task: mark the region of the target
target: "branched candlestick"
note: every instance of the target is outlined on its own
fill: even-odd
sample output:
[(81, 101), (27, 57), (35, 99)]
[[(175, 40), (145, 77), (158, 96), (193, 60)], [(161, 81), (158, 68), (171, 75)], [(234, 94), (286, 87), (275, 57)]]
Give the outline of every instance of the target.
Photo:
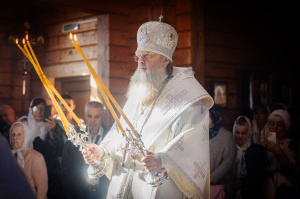
[[(88, 140), (88, 133), (84, 130), (86, 129), (84, 124), (82, 124), (78, 127), (80, 127), (80, 131), (83, 133), (77, 133), (77, 132), (74, 127), (74, 125), (70, 125), (69, 124), (68, 129), (70, 133), (67, 134), (68, 138), (76, 147), (79, 146), (79, 151), (81, 151), (85, 148), (85, 144), (89, 144), (90, 143)], [(107, 166), (105, 162), (103, 161), (97, 161), (93, 164), (89, 165), (88, 172), (88, 174), (89, 178), (93, 179), (95, 178), (99, 178), (103, 176), (107, 170)]]
[[(127, 128), (123, 134), (122, 134), (129, 145), (128, 147), (123, 149), (124, 151), (123, 155), (125, 155), (127, 150), (128, 150), (132, 159), (140, 161), (142, 157), (143, 157), (147, 154), (147, 150), (146, 150), (143, 142), (141, 139), (140, 135), (136, 133), (134, 134), (128, 129)], [(149, 184), (153, 186), (158, 186), (164, 183), (168, 180), (169, 177), (165, 168), (162, 168), (160, 172), (151, 173), (147, 173), (146, 177), (145, 175), (145, 180), (147, 184)], [(123, 162), (125, 159), (125, 157), (123, 157)]]

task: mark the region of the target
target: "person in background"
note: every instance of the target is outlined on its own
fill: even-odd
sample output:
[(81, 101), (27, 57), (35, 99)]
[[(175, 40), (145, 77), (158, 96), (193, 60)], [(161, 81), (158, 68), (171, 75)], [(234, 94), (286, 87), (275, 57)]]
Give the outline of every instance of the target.
[(268, 117), (270, 113), (270, 112), (269, 108), (265, 105), (261, 104), (257, 105), (254, 105), (253, 110), (253, 117), (252, 121), (253, 133), (253, 142), (257, 144), (261, 144), (262, 145), (267, 137), (269, 131), (268, 122)]
[[(54, 115), (54, 118), (56, 122), (53, 129), (52, 127), (51, 129), (46, 136), (46, 137), (45, 141), (49, 148), (51, 155), (56, 162), (58, 162), (59, 167), (60, 167), (62, 159), (62, 153), (64, 145), (67, 139), (67, 136), (65, 130), (59, 117), (59, 115)], [(63, 105), (60, 101), (60, 106), (71, 125), (75, 125), (76, 130), (79, 130), (78, 127), (72, 117), (72, 116)], [(62, 97), (71, 109), (72, 110), (74, 111), (75, 107), (76, 107), (74, 101), (70, 95), (62, 95)]]
[(47, 168), (48, 180), (48, 187), (47, 198), (49, 199), (53, 199), (57, 198), (55, 192), (56, 194), (56, 186), (54, 182), (54, 176), (53, 165), (51, 161), (51, 158), (49, 150), (45, 142), (39, 137), (40, 131), (40, 129), (36, 121), (26, 116), (22, 116), (19, 120), (19, 122), (21, 122), (27, 125), (29, 129), (30, 135), (33, 145), (33, 149), (41, 153), (43, 156), (45, 160)]
[(47, 199), (46, 195), (48, 190), (48, 182), (47, 169), (45, 161), (43, 155), (32, 148), (32, 141), (29, 130), (28, 126), (20, 122), (15, 122), (12, 126), (10, 132), (10, 142), (13, 149), (12, 152), (13, 155), (16, 159), (21, 168), (23, 168), (28, 181), (33, 191), (38, 199)]
[[(49, 150), (44, 141), (39, 137), (40, 131), (39, 127), (37, 123), (34, 119), (32, 119), (27, 116), (22, 116), (18, 121), (23, 123), (27, 125), (29, 129), (29, 134), (33, 149), (37, 151), (42, 154), (45, 160), (47, 167), (47, 171), (50, 171), (51, 169), (51, 163)], [(49, 172), (48, 173), (49, 175)]]
[(227, 130), (223, 127), (221, 127), (222, 117), (214, 105), (209, 111), (210, 115), (209, 132), (210, 145), (209, 143), (210, 151), (210, 198), (212, 199), (231, 198), (232, 194), (233, 193), (229, 193), (230, 189), (225, 188), (225, 184), (232, 174), (232, 167), (233, 167), (236, 155), (236, 148), (234, 139), (232, 136), (231, 132)]
[(16, 117), (14, 109), (10, 106), (6, 104), (4, 104), (0, 106), (0, 132), (7, 140), (9, 144), (9, 133), (11, 125), (19, 119)]
[(45, 119), (45, 122), (44, 119), (44, 108), (46, 104), (46, 100), (44, 98), (40, 97), (36, 97), (31, 101), (29, 109), (28, 118), (34, 119), (37, 123), (39, 127), (40, 131), (40, 133), (39, 135), (42, 140), (45, 140), (47, 133), (55, 127), (55, 120), (51, 118), (50, 117)]
[[(0, 198), (3, 199), (18, 199), (22, 198), (31, 199), (36, 199), (36, 196), (35, 196), (31, 187), (23, 171), (16, 161), (12, 154), (10, 150), (10, 147), (8, 143), (5, 138), (1, 135), (0, 136), (0, 163), (1, 161), (0, 168)], [(16, 188), (17, 186), (17, 190), (16, 192)]]
[[(49, 149), (51, 157), (51, 161), (53, 162), (53, 167), (55, 174), (55, 181), (57, 193), (56, 192), (57, 198), (64, 198), (64, 192), (62, 186), (62, 161), (63, 151), (65, 144), (67, 140), (67, 136), (64, 128), (59, 116), (58, 115), (54, 115), (54, 120), (55, 122), (53, 126), (51, 126), (49, 131), (46, 136), (45, 142), (47, 145)], [(79, 131), (78, 124), (74, 121), (72, 116), (67, 110), (61, 102), (59, 102), (59, 104), (62, 110), (70, 124), (74, 126), (77, 132)], [(73, 112), (76, 106), (75, 103), (73, 99), (70, 95), (62, 95), (62, 97), (71, 109)]]
[[(67, 141), (64, 147), (62, 161), (62, 183), (64, 188), (65, 198), (80, 199), (91, 199), (106, 198), (109, 182), (108, 178), (105, 175), (100, 178), (94, 179), (89, 179), (87, 172), (88, 166), (85, 162), (81, 152), (78, 147), (74, 146), (73, 142)], [(95, 101), (91, 101), (86, 104), (85, 109), (85, 114), (86, 132), (88, 132), (89, 140), (91, 143), (100, 144), (103, 139), (109, 130), (102, 124), (104, 113), (104, 106), (99, 102)]]
[(283, 109), (275, 109), (269, 116), (268, 120), (269, 128), (269, 132), (275, 132), (276, 136), (276, 139), (272, 141), (270, 140), (266, 140), (265, 143), (267, 149), (268, 161), (269, 168), (268, 169), (269, 176), (268, 191), (268, 198), (281, 198), (299, 198), (299, 191), (296, 190), (298, 186), (296, 177), (298, 176), (297, 166), (299, 162), (298, 161), (297, 149), (294, 148), (294, 140), (288, 137), (288, 132), (290, 128), (291, 119), (289, 113)]
[(235, 199), (265, 199), (265, 191), (264, 184), (267, 174), (267, 160), (265, 148), (263, 146), (256, 144), (252, 142), (252, 127), (249, 118), (244, 116), (240, 116), (234, 121), (233, 132), (233, 137), (235, 138), (237, 150), (237, 154), (236, 159), (234, 165), (234, 179)]

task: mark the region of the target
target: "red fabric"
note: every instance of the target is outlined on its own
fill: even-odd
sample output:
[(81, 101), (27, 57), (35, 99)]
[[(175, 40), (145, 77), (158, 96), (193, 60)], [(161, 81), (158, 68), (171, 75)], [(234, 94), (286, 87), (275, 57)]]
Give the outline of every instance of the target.
[(225, 198), (224, 185), (210, 185), (210, 199), (223, 199)]

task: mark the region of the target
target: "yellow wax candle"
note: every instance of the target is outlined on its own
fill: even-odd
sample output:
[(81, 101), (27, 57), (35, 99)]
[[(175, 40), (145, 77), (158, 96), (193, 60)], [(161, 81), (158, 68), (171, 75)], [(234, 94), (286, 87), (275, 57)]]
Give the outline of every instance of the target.
[[(82, 57), (86, 63), (99, 89), (98, 82), (101, 86), (99, 87), (102, 87), (105, 91), (116, 108), (121, 115), (132, 130), (135, 134), (137, 133), (135, 129), (126, 116), (121, 108), (112, 95), (105, 85), (101, 79), (97, 74), (93, 68), (89, 63), (79, 45), (77, 41), (75, 44), (73, 40), (72, 42), (73, 44)], [(76, 36), (75, 34), (74, 38)]]
[[(33, 65), (43, 84), (47, 92), (52, 100), (57, 111), (61, 119), (63, 125), (65, 129), (66, 133), (70, 133), (67, 127), (68, 126), (68, 122), (66, 118), (56, 100), (47, 83), (47, 79), (43, 73), (39, 64), (33, 51), (29, 42), (27, 42), (30, 49), (31, 50), (31, 54), (30, 54), (25, 44), (24, 47), (26, 52), (28, 53), (24, 54), (28, 56), (27, 57)], [(36, 62), (35, 63), (31, 55), (32, 54), (34, 57), (34, 58)], [(20, 49), (22, 50), (21, 47)], [(22, 52), (24, 53), (23, 50)]]
[[(105, 94), (103, 88), (96, 82), (98, 89), (99, 87), (100, 92), (104, 99), (111, 113), (119, 128), (122, 134), (124, 131), (123, 127), (122, 127), (120, 122), (109, 100)], [(88, 66), (88, 68), (92, 68), (91, 66), (84, 55), (80, 47), (77, 42), (72, 41), (72, 42), (74, 46), (83, 58), (84, 60)], [(91, 73), (94, 79), (95, 79), (95, 75), (94, 71), (91, 71)], [(76, 35), (74, 35), (74, 38), (76, 38)]]
[(46, 85), (50, 85), (49, 86), (51, 89), (63, 104), (66, 108), (71, 114), (74, 119), (78, 124), (79, 125), (81, 125), (81, 123), (77, 116), (75, 114), (67, 104), (65, 101), (52, 85), (49, 80), (47, 79), (43, 73), (41, 68), (35, 55), (29, 41), (27, 41), (27, 43), (31, 52), (33, 55), (34, 59), (38, 66), (38, 69), (43, 77), (45, 78), (42, 78), (48, 80), (47, 82), (46, 80)]

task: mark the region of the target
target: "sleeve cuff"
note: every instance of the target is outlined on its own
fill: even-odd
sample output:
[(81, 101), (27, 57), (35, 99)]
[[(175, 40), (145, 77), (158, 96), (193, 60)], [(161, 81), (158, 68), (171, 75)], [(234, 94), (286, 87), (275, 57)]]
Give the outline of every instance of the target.
[(158, 154), (160, 157), (162, 164), (162, 168), (166, 168), (166, 163), (167, 163), (165, 159), (162, 154), (163, 153), (158, 153)]

